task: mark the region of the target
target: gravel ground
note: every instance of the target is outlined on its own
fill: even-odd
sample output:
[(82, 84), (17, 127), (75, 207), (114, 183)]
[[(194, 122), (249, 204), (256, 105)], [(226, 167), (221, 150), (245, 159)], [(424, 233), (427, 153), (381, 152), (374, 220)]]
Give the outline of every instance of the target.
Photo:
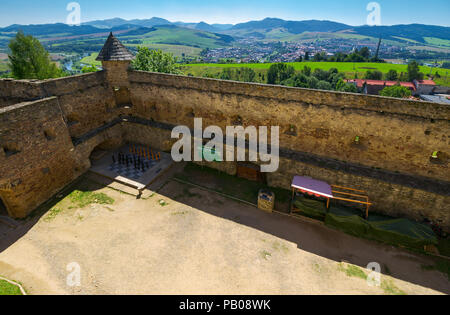
[[(156, 195), (144, 200), (107, 188), (92, 187), (113, 198), (115, 202), (111, 205), (92, 204), (78, 210), (67, 197), (57, 206), (62, 210), (50, 218), (48, 212), (40, 217), (28, 220), (16, 229), (0, 228), (0, 275), (21, 282), (29, 294), (280, 294), (385, 294), (393, 292), (411, 294), (437, 294), (450, 292), (449, 281), (444, 275), (436, 271), (423, 271), (420, 266), (430, 264), (426, 257), (417, 256), (402, 250), (351, 237), (316, 223), (298, 220), (279, 214), (268, 214), (251, 207), (193, 187), (170, 181)], [(342, 268), (348, 268), (342, 261), (365, 267), (369, 262), (379, 262), (384, 271), (382, 287), (371, 287), (360, 277), (348, 275)], [(74, 262), (80, 266), (81, 286), (73, 287), (67, 285), (67, 265)], [(161, 199), (168, 203), (162, 207)]]

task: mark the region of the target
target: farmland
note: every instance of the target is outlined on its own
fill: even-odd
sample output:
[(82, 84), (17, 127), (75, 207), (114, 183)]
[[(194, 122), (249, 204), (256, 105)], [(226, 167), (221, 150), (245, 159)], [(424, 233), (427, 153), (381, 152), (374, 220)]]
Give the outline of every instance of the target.
[[(314, 70), (318, 68), (327, 71), (333, 68), (337, 68), (339, 72), (342, 72), (346, 74), (346, 78), (355, 78), (356, 73), (358, 78), (363, 78), (366, 72), (377, 70), (386, 73), (391, 69), (396, 70), (399, 74), (402, 72), (407, 73), (407, 65), (392, 64), (386, 63), (357, 63), (335, 62), (296, 62), (287, 64), (293, 66), (296, 71), (300, 71), (306, 66), (307, 66)], [(256, 64), (195, 64), (183, 65), (182, 69), (184, 73), (202, 77), (205, 76), (212, 76), (221, 72), (225, 68), (231, 68), (248, 67), (254, 69), (256, 73), (266, 73), (272, 64), (270, 63), (258, 63)], [(425, 75), (438, 73), (443, 77), (439, 78), (436, 78), (436, 83), (443, 85), (450, 86), (450, 79), (447, 74), (450, 70), (439, 68), (434, 68), (423, 66), (419, 68)]]

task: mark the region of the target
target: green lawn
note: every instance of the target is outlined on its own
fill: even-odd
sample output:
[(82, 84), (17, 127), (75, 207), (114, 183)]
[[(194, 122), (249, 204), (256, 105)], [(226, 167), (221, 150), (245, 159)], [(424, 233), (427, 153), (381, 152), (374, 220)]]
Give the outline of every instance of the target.
[[(345, 73), (347, 78), (354, 78), (356, 73), (361, 79), (367, 71), (378, 70), (385, 73), (392, 69), (397, 71), (398, 73), (407, 72), (407, 65), (392, 64), (386, 63), (358, 63), (336, 62), (294, 62), (287, 64), (293, 66), (296, 71), (301, 71), (306, 65), (314, 70), (317, 68), (325, 70), (329, 70), (332, 68), (336, 68), (341, 72)], [(190, 73), (196, 76), (204, 76), (201, 74), (210, 73), (220, 73), (223, 68), (231, 68), (248, 67), (254, 69), (256, 72), (261, 71), (266, 72), (273, 63), (258, 63), (256, 64), (188, 64), (183, 66), (183, 72), (186, 74)], [(450, 75), (445, 79), (445, 74), (450, 71), (442, 68), (433, 68), (422, 66), (421, 71), (425, 74), (440, 72), (438, 73), (443, 77), (440, 79), (436, 79), (436, 83), (443, 85), (450, 86)]]
[(91, 55), (86, 57), (82, 59), (81, 59), (80, 63), (85, 64), (97, 66), (101, 66), (101, 61), (97, 61), (96, 58), (97, 58), (99, 53), (92, 53)]
[(13, 285), (6, 281), (2, 280), (0, 280), (0, 295), (22, 295), (21, 291), (20, 290), (17, 286)]

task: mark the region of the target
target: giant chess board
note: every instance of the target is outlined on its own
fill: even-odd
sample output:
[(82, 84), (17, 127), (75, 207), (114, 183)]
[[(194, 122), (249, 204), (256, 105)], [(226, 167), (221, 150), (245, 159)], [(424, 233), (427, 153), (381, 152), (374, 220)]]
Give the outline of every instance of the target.
[(157, 151), (145, 146), (131, 144), (122, 147), (116, 151), (107, 153), (98, 161), (93, 162), (91, 171), (97, 174), (113, 179), (118, 182), (122, 183), (140, 190), (142, 190), (157, 178), (161, 174), (172, 165), (173, 161), (170, 155), (166, 153)]

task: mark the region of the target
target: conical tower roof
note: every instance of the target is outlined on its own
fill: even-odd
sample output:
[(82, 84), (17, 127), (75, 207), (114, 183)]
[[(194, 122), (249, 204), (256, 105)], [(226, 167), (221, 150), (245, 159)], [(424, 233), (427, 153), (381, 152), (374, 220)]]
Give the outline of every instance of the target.
[(102, 61), (127, 61), (135, 59), (133, 55), (111, 32), (106, 42), (98, 56), (95, 60)]

